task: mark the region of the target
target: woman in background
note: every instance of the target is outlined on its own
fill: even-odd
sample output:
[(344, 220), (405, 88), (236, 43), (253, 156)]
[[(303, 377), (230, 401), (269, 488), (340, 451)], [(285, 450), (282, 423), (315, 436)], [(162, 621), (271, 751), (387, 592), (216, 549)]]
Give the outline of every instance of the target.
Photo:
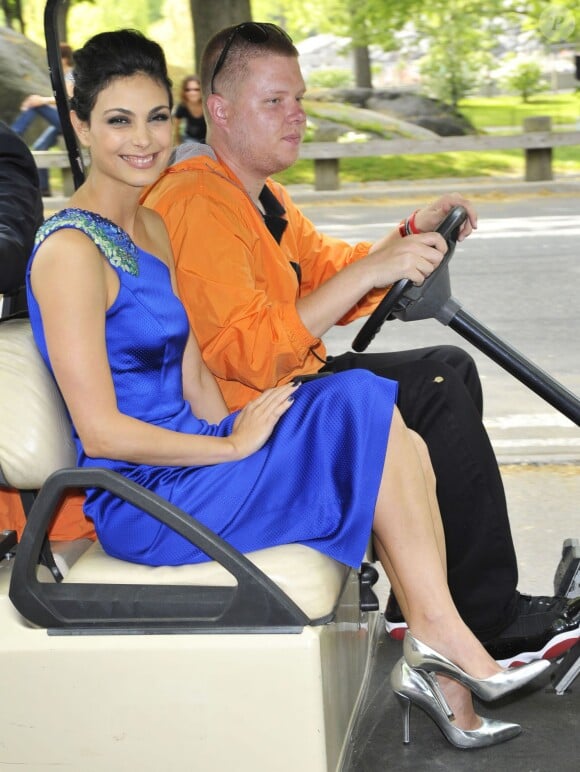
[(180, 100), (174, 111), (175, 127), (174, 141), (176, 145), (186, 141), (192, 141), (204, 144), (206, 136), (206, 123), (203, 113), (200, 78), (196, 75), (187, 75), (182, 82), (180, 96)]

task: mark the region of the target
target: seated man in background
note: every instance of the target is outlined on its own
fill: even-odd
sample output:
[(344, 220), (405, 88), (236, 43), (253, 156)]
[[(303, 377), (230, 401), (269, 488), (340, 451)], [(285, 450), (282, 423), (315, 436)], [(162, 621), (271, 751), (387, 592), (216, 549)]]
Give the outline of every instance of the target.
[[(19, 114), (10, 127), (19, 135), (22, 135), (39, 116), (47, 122), (48, 126), (34, 142), (31, 150), (40, 151), (48, 150), (54, 146), (62, 132), (60, 120), (54, 95), (44, 96), (37, 94), (31, 94), (22, 102)], [(73, 64), (71, 47), (65, 43), (60, 43), (61, 64), (65, 80), (65, 84), (69, 98), (72, 94), (73, 82), (72, 70)], [(38, 171), (42, 196), (50, 196), (49, 176), (48, 169), (43, 168)]]
[[(31, 153), (24, 141), (5, 124), (0, 121), (0, 295), (12, 295), (8, 309), (1, 306), (3, 315), (27, 309), (24, 287), (25, 270), (33, 246), (36, 230), (43, 221), (43, 209), (39, 186), (38, 172)], [(94, 530), (91, 522), (86, 519), (82, 510), (84, 495), (72, 494), (65, 501), (51, 530), (51, 538), (55, 540), (67, 540), (84, 537), (94, 538)], [(19, 493), (0, 488), (0, 530), (15, 530), (19, 537), (26, 521)], [(0, 443), (4, 440), (0, 425)], [(0, 298), (0, 304), (6, 302), (7, 298)]]
[[(427, 443), (437, 478), (437, 493), (445, 531), (449, 586), (460, 613), (491, 654), (505, 663), (558, 654), (580, 637), (580, 600), (520, 594), (517, 590), (518, 573), (501, 476), (482, 418), (482, 390), (475, 363), (462, 349), (448, 346), (384, 354), (348, 354), (328, 358), (321, 337), (336, 323), (347, 323), (372, 311), (388, 286), (402, 277), (420, 284), (430, 272), (432, 253), (441, 243), (434, 231), (452, 206), (462, 203), (470, 216), (459, 238), (464, 238), (477, 223), (473, 207), (456, 193), (416, 211), (404, 224), (377, 242), (351, 245), (319, 233), (294, 204), (285, 188), (268, 178), (296, 161), (307, 118), (301, 104), (305, 88), (298, 62), (298, 53), (286, 33), (274, 25), (249, 22), (222, 30), (210, 41), (202, 57), (201, 76), (208, 131), (207, 146), (186, 146), (183, 154), (145, 194), (143, 203), (157, 210), (166, 222), (175, 255), (179, 291), (209, 368), (215, 374), (230, 410), (239, 408), (263, 390), (301, 376), (361, 367), (400, 382), (398, 405), (405, 420)], [(387, 630), (405, 626), (393, 596), (386, 609)], [(409, 271), (410, 255), (424, 257), (423, 271)]]
[[(0, 120), (0, 295), (17, 293), (24, 285), (25, 268), (31, 252), (36, 230), (43, 221), (43, 209), (37, 169), (32, 154), (22, 139)], [(24, 294), (18, 310), (23, 310)]]

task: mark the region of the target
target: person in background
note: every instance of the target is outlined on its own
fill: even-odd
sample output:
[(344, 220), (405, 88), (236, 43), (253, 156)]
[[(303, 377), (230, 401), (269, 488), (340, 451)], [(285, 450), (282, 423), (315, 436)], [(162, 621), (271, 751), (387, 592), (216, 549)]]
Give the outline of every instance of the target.
[[(21, 136), (38, 116), (43, 118), (49, 125), (35, 141), (32, 146), (33, 151), (39, 151), (48, 150), (56, 144), (58, 138), (62, 131), (60, 120), (55, 104), (55, 96), (43, 96), (36, 94), (30, 94), (22, 103), (20, 107), (20, 113), (11, 126), (12, 130)], [(72, 48), (66, 43), (60, 43), (61, 62), (67, 91), (70, 98), (72, 92), (73, 77), (72, 72)], [(40, 188), (43, 196), (50, 195), (48, 169), (39, 169)]]
[[(5, 124), (0, 121), (0, 296), (1, 315), (6, 316), (26, 311), (26, 296), (24, 285), (26, 266), (33, 246), (35, 233), (43, 221), (43, 205), (39, 187), (38, 172), (32, 154), (24, 141)], [(59, 513), (50, 530), (50, 538), (59, 541), (67, 541), (79, 538), (95, 538), (92, 523), (86, 519), (82, 510), (83, 495), (71, 491), (59, 509)], [(20, 538), (25, 522), (25, 516), (19, 492), (0, 487), (0, 530), (15, 530)]]
[(185, 77), (182, 82), (179, 101), (174, 110), (175, 130), (174, 141), (176, 145), (188, 141), (204, 143), (206, 138), (206, 124), (203, 109), (200, 78), (193, 74)]
[[(420, 283), (438, 242), (434, 231), (454, 204), (464, 204), (470, 215), (459, 236), (466, 237), (478, 221), (473, 207), (457, 194), (450, 194), (418, 209), (379, 241), (352, 245), (319, 232), (293, 202), (288, 191), (269, 177), (295, 163), (307, 122), (302, 103), (305, 91), (296, 48), (286, 33), (276, 25), (248, 22), (224, 29), (211, 39), (202, 55), (201, 80), (208, 126), (208, 144), (177, 147), (178, 159), (145, 194), (142, 201), (162, 215), (172, 241), (179, 290), (208, 367), (216, 377), (229, 409), (238, 409), (264, 390), (300, 377), (363, 368), (400, 383), (397, 403), (407, 425), (426, 441), (437, 480), (437, 495), (445, 532), (449, 587), (462, 617), (496, 659), (505, 664), (542, 657), (556, 657), (580, 638), (580, 600), (518, 593), (518, 569), (500, 471), (482, 421), (483, 401), (481, 382), (473, 359), (459, 347), (445, 346), (385, 353), (328, 355), (322, 338), (334, 324), (345, 324), (371, 312), (393, 282), (403, 278)], [(393, 593), (385, 613), (387, 629), (394, 635), (402, 635), (407, 623)]]
[[(25, 142), (4, 123), (0, 121), (0, 295), (12, 295), (24, 286), (26, 264), (31, 251), (36, 231), (43, 220), (43, 208), (39, 185), (38, 172), (32, 155)], [(25, 299), (23, 295), (20, 303), (16, 303), (10, 310), (23, 310)]]

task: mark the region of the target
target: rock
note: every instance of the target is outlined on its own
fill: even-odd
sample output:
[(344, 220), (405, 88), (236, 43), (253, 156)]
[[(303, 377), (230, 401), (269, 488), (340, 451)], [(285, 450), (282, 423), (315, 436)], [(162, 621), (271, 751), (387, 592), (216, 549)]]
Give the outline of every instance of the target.
[[(20, 105), (24, 98), (32, 93), (48, 96), (52, 93), (45, 50), (24, 36), (6, 27), (0, 27), (0, 118), (10, 125), (18, 113)], [(37, 131), (43, 128), (44, 123), (40, 121)]]
[(383, 113), (362, 108), (342, 102), (316, 101), (311, 100), (309, 93), (309, 98), (304, 100), (304, 106), (309, 118), (309, 122), (315, 125), (312, 141), (333, 141), (339, 138), (336, 136), (337, 128), (339, 136), (352, 131), (366, 134), (370, 137), (376, 137), (388, 139), (399, 137), (404, 137), (420, 139), (432, 137), (434, 132), (407, 121)]
[(367, 107), (387, 114), (393, 115), (428, 129), (441, 136), (451, 136), (477, 133), (475, 127), (465, 118), (448, 105), (438, 100), (415, 93), (398, 90), (378, 90), (368, 99)]
[(411, 124), (441, 136), (463, 135), (476, 133), (476, 130), (470, 122), (444, 103), (412, 91), (393, 89), (343, 88), (339, 89), (318, 89), (308, 92), (308, 99), (319, 104), (330, 102), (347, 104), (370, 110), (406, 124)]

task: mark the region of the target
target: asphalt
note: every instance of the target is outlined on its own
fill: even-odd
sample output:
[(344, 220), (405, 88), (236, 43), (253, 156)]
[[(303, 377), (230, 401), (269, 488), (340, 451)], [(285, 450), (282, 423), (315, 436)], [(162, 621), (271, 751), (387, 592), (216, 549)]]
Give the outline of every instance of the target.
[(528, 182), (518, 177), (439, 178), (432, 180), (400, 180), (359, 183), (343, 183), (337, 191), (317, 191), (310, 185), (289, 185), (288, 189), (296, 203), (327, 203), (333, 201), (350, 201), (354, 203), (372, 200), (390, 199), (395, 201), (428, 199), (456, 190), (469, 198), (486, 197), (496, 198), (572, 194), (580, 194), (580, 175), (572, 175), (544, 181)]
[[(389, 199), (398, 201), (427, 199), (456, 190), (468, 197), (489, 197), (500, 198), (512, 196), (542, 196), (580, 193), (580, 175), (569, 175), (550, 180), (535, 182), (528, 182), (518, 177), (510, 177), (440, 178), (432, 180), (393, 180), (359, 183), (342, 183), (338, 190), (325, 191), (315, 190), (313, 186), (304, 184), (286, 186), (295, 203), (325, 203), (336, 201), (358, 203), (371, 200)], [(67, 197), (53, 196), (43, 199), (46, 215), (57, 211), (66, 205)]]

